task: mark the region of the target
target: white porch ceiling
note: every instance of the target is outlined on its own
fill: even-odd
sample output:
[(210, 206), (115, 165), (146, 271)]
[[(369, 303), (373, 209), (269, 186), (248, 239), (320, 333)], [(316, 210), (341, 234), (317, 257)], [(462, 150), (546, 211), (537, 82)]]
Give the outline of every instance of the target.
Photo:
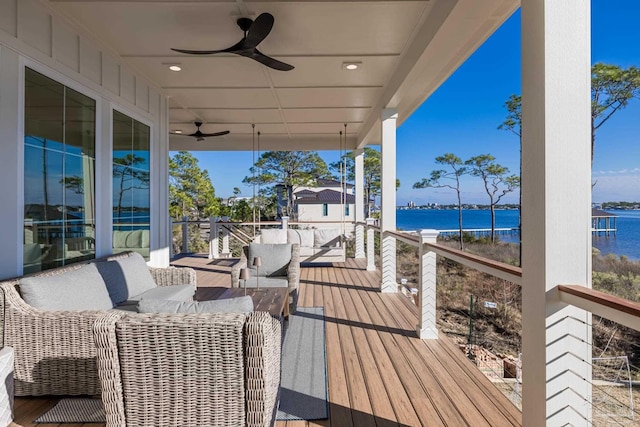
[[(347, 1), (330, 1), (154, 0), (49, 0), (52, 6), (99, 39), (133, 68), (149, 79), (170, 97), (170, 129), (194, 132), (193, 120), (204, 121), (203, 132), (232, 131), (228, 136), (210, 138), (199, 144), (189, 137), (170, 135), (171, 150), (252, 150), (252, 122), (261, 131), (261, 149), (338, 149), (338, 133), (347, 122), (348, 146), (353, 147), (379, 143), (379, 119), (382, 108), (397, 108), (400, 124), (516, 9), (518, 2), (514, 0)], [(235, 22), (239, 16), (255, 17), (267, 11), (275, 17), (274, 29), (258, 47), (266, 54), (296, 67), (288, 72), (272, 70), (252, 60), (228, 54), (195, 57), (172, 52), (170, 48), (213, 50), (230, 47), (243, 37)], [(362, 62), (355, 72), (343, 69), (342, 62)], [(167, 68), (170, 63), (180, 63), (183, 71), (173, 72)]]

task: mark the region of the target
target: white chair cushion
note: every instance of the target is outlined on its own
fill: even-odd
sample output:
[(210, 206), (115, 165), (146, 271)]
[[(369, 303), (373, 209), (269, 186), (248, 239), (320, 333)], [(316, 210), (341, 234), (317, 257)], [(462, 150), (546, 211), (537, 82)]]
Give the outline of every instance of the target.
[(265, 244), (287, 244), (287, 230), (279, 229), (262, 229), (260, 233), (261, 233), (261, 238), (260, 243)]

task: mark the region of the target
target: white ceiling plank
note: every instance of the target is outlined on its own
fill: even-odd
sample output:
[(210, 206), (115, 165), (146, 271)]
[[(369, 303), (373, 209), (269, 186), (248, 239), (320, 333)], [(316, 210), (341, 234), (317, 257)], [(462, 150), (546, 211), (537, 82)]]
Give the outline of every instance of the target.
[(350, 122), (363, 122), (366, 118), (370, 108), (364, 107), (358, 107), (354, 108), (311, 108), (285, 109), (284, 112), (287, 119), (288, 123), (305, 122), (335, 122), (339, 123)]
[(356, 107), (364, 105), (374, 105), (382, 89), (378, 88), (308, 88), (303, 90), (284, 88), (278, 88), (277, 91), (282, 102), (283, 108), (294, 108), (317, 107), (347, 107), (351, 106)]
[(192, 109), (203, 108), (214, 106), (218, 108), (223, 108), (227, 107), (234, 108), (252, 107), (277, 108), (270, 89), (191, 89), (184, 88), (175, 90), (169, 89), (164, 91), (182, 105)]
[[(349, 123), (349, 141), (360, 146), (379, 143), (379, 112), (386, 107), (398, 108), (400, 125), (517, 7), (517, 0), (484, 0), (330, 1), (158, 0), (49, 0), (52, 9), (69, 18), (82, 34), (90, 33), (128, 68), (136, 70), (169, 97), (171, 124), (190, 127), (197, 118), (216, 130), (233, 129), (235, 136), (223, 137), (238, 147), (248, 147), (242, 138), (250, 131), (250, 122), (264, 126), (264, 133), (271, 136), (272, 146), (326, 146), (334, 137), (326, 138), (342, 123)], [(273, 70), (250, 59), (233, 55), (193, 56), (176, 53), (170, 48), (201, 49), (222, 49), (237, 43), (243, 36), (235, 21), (242, 14), (254, 17), (267, 11), (276, 17), (273, 30), (258, 48), (266, 54), (294, 66), (294, 70), (287, 72)], [(353, 72), (342, 69), (343, 62), (361, 62), (361, 67)], [(168, 71), (168, 64), (180, 62), (182, 72)]]

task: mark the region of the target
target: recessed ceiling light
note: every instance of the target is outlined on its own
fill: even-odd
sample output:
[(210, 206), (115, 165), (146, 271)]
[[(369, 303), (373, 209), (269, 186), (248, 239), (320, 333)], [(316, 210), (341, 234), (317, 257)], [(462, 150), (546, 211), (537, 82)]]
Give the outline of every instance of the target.
[(361, 63), (362, 62), (343, 62), (342, 66), (344, 69), (352, 71), (357, 69), (360, 67)]
[(173, 71), (177, 72), (182, 70), (181, 66), (176, 64), (172, 64), (174, 65), (170, 65), (169, 68), (172, 72)]
[(174, 130), (171, 132), (178, 134), (182, 134), (182, 130)]

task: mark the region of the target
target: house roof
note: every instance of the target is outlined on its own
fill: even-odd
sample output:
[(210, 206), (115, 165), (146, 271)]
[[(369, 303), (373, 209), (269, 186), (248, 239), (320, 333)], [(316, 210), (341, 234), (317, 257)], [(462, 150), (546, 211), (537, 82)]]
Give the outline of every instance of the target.
[[(249, 151), (254, 149), (252, 127), (261, 132), (260, 150), (336, 150), (345, 143), (338, 138), (346, 123), (346, 148), (351, 149), (380, 143), (382, 110), (390, 108), (398, 111), (398, 126), (404, 122), (520, 5), (516, 0), (483, 0), (427, 1), (423, 0), (317, 1), (298, 0), (288, 1), (254, 2), (220, 0), (202, 1), (167, 0), (69, 1), (49, 0), (48, 6), (81, 26), (81, 32), (90, 34), (109, 50), (98, 61), (97, 76), (113, 86), (114, 93), (135, 91), (148, 93), (148, 104), (139, 107), (158, 110), (158, 92), (168, 95), (170, 131), (180, 130), (185, 134), (195, 132), (194, 121), (201, 120), (204, 133), (231, 130), (229, 135), (198, 141), (185, 135), (169, 135), (170, 150)], [(294, 66), (292, 71), (276, 71), (248, 58), (226, 53), (195, 56), (174, 52), (171, 48), (198, 50), (224, 49), (237, 43), (244, 36), (236, 22), (239, 17), (255, 18), (262, 13), (271, 13), (275, 19), (272, 31), (258, 46), (263, 53)], [(358, 70), (348, 71), (345, 63), (358, 63)], [(183, 68), (178, 72), (169, 71), (168, 67), (177, 63)]]
[[(332, 190), (326, 189), (328, 190), (322, 190), (314, 193), (316, 197), (307, 197), (306, 195), (302, 198), (296, 199), (295, 203), (300, 204), (342, 204), (342, 193), (338, 191)], [(355, 196), (347, 193), (346, 202), (348, 204), (355, 204)]]
[[(316, 185), (319, 187), (341, 187), (342, 184), (341, 181), (336, 180), (332, 179), (318, 178), (316, 180)], [(347, 188), (352, 188), (355, 186), (352, 184), (346, 183)]]

